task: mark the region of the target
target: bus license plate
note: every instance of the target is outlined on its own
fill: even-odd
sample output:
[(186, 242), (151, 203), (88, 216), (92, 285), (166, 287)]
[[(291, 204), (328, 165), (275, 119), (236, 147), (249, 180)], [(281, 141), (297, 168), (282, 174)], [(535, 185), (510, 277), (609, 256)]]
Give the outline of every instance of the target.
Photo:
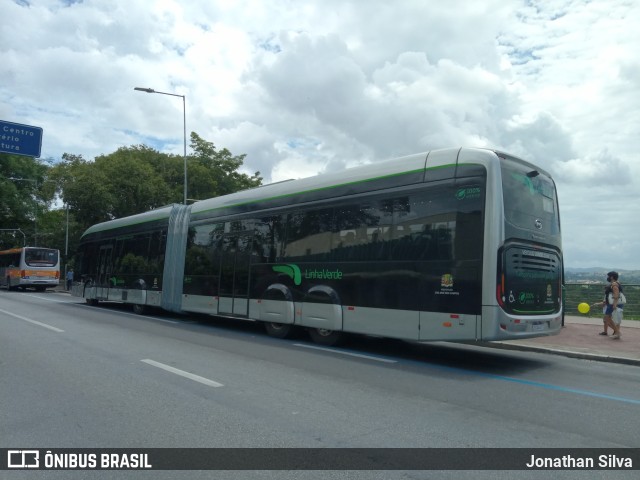
[(532, 331), (540, 331), (544, 330), (544, 323), (541, 323), (537, 324), (532, 324)]

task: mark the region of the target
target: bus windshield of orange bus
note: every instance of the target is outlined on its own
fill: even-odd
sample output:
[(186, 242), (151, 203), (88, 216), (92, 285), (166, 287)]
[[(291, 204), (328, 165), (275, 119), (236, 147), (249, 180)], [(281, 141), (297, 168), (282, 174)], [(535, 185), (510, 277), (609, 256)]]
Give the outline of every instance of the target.
[(27, 266), (37, 267), (38, 266), (44, 267), (45, 266), (53, 266), (57, 265), (58, 261), (58, 251), (53, 249), (37, 248), (27, 248), (25, 251), (25, 262)]

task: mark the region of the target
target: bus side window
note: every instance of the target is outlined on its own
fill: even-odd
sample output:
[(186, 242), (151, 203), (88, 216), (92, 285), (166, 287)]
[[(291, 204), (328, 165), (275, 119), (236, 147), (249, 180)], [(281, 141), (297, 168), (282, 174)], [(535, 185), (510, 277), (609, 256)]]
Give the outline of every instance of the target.
[(256, 259), (258, 263), (273, 263), (279, 260), (282, 255), (282, 247), (283, 235), (286, 223), (286, 216), (282, 215), (273, 215), (275, 216), (264, 217), (257, 220), (255, 224), (253, 255)]
[(333, 208), (320, 209), (289, 214), (288, 217), (285, 250), (284, 251), (284, 257), (290, 259), (294, 258), (309, 261), (324, 261), (331, 249), (331, 238), (333, 227)]

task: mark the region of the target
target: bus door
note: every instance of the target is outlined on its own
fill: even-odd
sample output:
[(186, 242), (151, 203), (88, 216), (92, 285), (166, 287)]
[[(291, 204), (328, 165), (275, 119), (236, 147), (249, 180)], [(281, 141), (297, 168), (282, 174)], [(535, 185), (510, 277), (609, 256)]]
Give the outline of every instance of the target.
[(242, 234), (233, 233), (222, 237), (222, 251), (220, 267), (219, 308), (219, 313), (224, 313), (244, 316), (248, 316), (249, 276), (249, 270), (251, 254), (251, 235), (246, 233)]
[(97, 290), (96, 295), (97, 299), (108, 299), (108, 290), (110, 282), (111, 273), (111, 265), (113, 246), (111, 245), (105, 245), (100, 247), (97, 265), (97, 275), (96, 282)]

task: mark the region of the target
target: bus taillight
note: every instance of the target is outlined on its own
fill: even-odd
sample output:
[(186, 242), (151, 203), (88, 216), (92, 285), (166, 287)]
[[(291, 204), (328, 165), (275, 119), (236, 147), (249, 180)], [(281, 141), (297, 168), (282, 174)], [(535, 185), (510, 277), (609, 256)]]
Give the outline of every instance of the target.
[(24, 270), (20, 270), (20, 277), (24, 279), (25, 277), (26, 279), (26, 271)]
[(501, 275), (500, 283), (498, 283), (496, 290), (496, 296), (498, 303), (500, 307), (504, 307), (504, 283), (505, 281), (504, 274)]

